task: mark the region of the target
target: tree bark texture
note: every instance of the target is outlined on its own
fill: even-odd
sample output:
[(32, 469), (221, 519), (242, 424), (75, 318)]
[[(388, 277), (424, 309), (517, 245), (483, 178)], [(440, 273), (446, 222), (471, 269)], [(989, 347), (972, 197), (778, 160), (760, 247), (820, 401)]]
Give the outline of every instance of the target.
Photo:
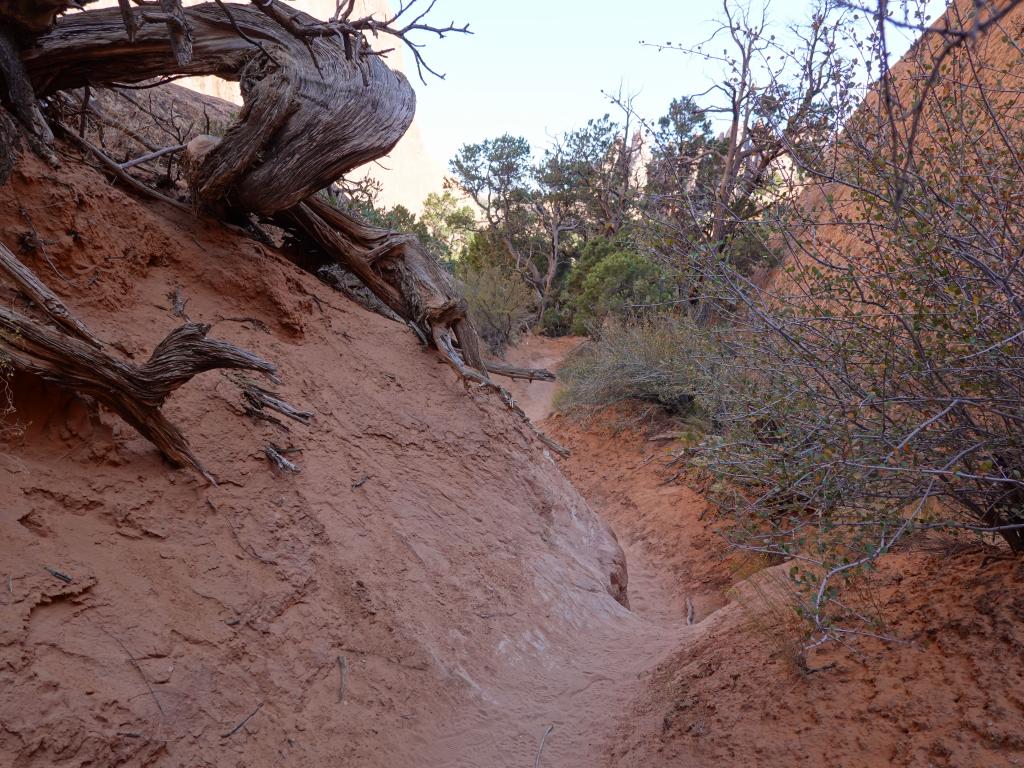
[[(184, 9), (192, 39), (191, 60), (180, 62), (165, 23), (144, 23), (148, 7), (129, 9), (142, 22), (131, 43), (119, 8), (89, 11), (64, 17), (22, 52), (22, 60), (38, 96), (83, 86), (136, 82), (171, 74), (213, 75), (240, 82), (245, 107), (216, 150), (206, 156), (195, 185), (201, 201), (213, 205), (225, 199), (240, 208), (265, 216), (290, 208), (358, 166), (387, 154), (411, 125), (415, 109), (415, 93), (404, 76), (389, 69), (378, 55), (351, 56), (339, 35), (299, 39), (253, 5), (207, 3)], [(288, 12), (300, 24), (315, 25), (318, 20), (300, 12)]]

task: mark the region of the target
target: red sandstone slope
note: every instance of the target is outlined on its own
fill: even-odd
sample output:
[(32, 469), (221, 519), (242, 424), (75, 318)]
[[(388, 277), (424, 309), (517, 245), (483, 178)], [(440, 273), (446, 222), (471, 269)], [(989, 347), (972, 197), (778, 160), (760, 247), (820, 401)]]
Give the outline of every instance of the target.
[(667, 467), (674, 445), (664, 441), (649, 442), (640, 431), (609, 426), (622, 417), (614, 412), (597, 415), (584, 427), (559, 414), (547, 420), (544, 426), (549, 433), (573, 448), (573, 455), (562, 464), (564, 472), (588, 501), (615, 530), (630, 566), (629, 596), (631, 609), (644, 615), (681, 620), (688, 616), (697, 623), (726, 604), (725, 593), (734, 580), (732, 573), (737, 564), (730, 561), (731, 550), (713, 528), (707, 504), (700, 495), (680, 482), (677, 469)]
[[(353, 305), (256, 242), (212, 224), (129, 198), (73, 159), (55, 172), (28, 158), (0, 195), (0, 239), (12, 246), (42, 243), (24, 258), (100, 336), (139, 361), (175, 324), (168, 295), (178, 288), (192, 320), (215, 323), (211, 335), (233, 341), (279, 364), (284, 398), (316, 415), (311, 427), (292, 425), (290, 432), (242, 415), (238, 388), (220, 372), (203, 374), (174, 395), (165, 408), (221, 483), (213, 488), (188, 471), (170, 469), (128, 426), (74, 397), (25, 378), (14, 380), (14, 418), (5, 422), (0, 463), (0, 764), (14, 766), (513, 765), (532, 760), (538, 736), (561, 709), (565, 692), (609, 686), (578, 653), (578, 639), (593, 632), (614, 635), (633, 618), (607, 592), (620, 552), (610, 533), (563, 477), (547, 453), (493, 396), (465, 388), (402, 327)], [(562, 738), (548, 746), (559, 765), (587, 765), (587, 752), (572, 741), (574, 725), (560, 723)], [(283, 477), (262, 454), (267, 443), (302, 450), (292, 456), (303, 473)], [(43, 249), (67, 282), (46, 265)]]

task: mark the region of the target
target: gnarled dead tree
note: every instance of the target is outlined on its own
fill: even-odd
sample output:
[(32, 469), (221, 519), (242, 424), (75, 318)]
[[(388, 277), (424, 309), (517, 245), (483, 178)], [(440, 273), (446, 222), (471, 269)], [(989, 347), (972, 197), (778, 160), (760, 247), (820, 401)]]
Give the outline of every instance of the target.
[[(59, 16), (60, 3), (51, 1), (44, 8), (11, 0), (0, 0), (0, 19), (20, 21), (20, 56), (13, 56), (15, 35), (5, 35), (0, 51), (0, 71), (9, 87), (5, 103), (36, 147), (54, 141), (47, 125), (37, 120), (38, 100), (68, 89), (145, 81), (163, 76), (212, 75), (239, 82), (245, 106), (222, 138), (192, 142), (186, 163), (194, 207), (219, 215), (231, 210), (263, 217), (309, 241), (358, 277), (390, 309), (414, 328), (423, 341), (435, 347), (463, 379), (496, 389), (513, 409), (519, 410), (506, 392), (492, 383), (487, 372), (530, 379), (551, 379), (550, 373), (485, 362), (463, 299), (448, 276), (414, 237), (377, 228), (325, 202), (315, 194), (356, 167), (389, 153), (408, 128), (415, 112), (415, 94), (405, 77), (387, 67), (366, 37), (387, 33), (410, 45), (421, 73), (426, 66), (409, 32), (428, 31), (439, 35), (467, 28), (427, 26), (421, 13), (403, 26), (400, 20), (416, 0), (388, 19), (353, 18), (353, 2), (340, 3), (334, 19), (324, 22), (270, 0), (249, 4), (212, 2), (183, 9), (179, 0), (163, 0), (134, 7), (121, 0), (119, 7)], [(162, 342), (147, 365), (134, 369), (73, 337), (70, 314), (50, 316), (61, 324), (63, 333), (9, 312), (0, 316), (0, 347), (16, 366), (95, 396), (132, 423), (173, 461), (202, 468), (180, 434), (158, 412), (163, 399), (183, 378), (166, 379), (168, 360), (179, 362), (186, 377), (211, 367), (247, 367), (270, 372), (270, 365), (231, 347), (204, 339), (206, 327), (188, 324)]]
[[(381, 300), (435, 346), (464, 378), (489, 384), (488, 371), (527, 378), (549, 378), (550, 374), (483, 362), (478, 338), (466, 315), (466, 305), (448, 276), (412, 237), (371, 226), (315, 197), (315, 193), (354, 168), (389, 152), (412, 123), (416, 97), (406, 78), (388, 68), (363, 34), (389, 33), (407, 42), (411, 31), (426, 30), (441, 35), (466, 28), (426, 26), (422, 14), (401, 27), (397, 20), (412, 4), (390, 19), (351, 19), (352, 3), (340, 4), (336, 20), (324, 22), (271, 1), (252, 5), (216, 2), (186, 8), (180, 24), (148, 7), (89, 11), (63, 18), (24, 49), (21, 60), (39, 96), (82, 86), (142, 81), (167, 74), (213, 75), (240, 82), (245, 108), (219, 142), (209, 142), (192, 156), (190, 182), (195, 203), (217, 212), (228, 207), (265, 217), (305, 236), (363, 280)], [(170, 28), (179, 28), (186, 25), (191, 47), (186, 57)], [(416, 47), (410, 42), (418, 65), (425, 66)]]
[[(341, 36), (299, 39), (264, 12), (251, 5), (207, 3), (184, 10), (192, 39), (191, 60), (181, 63), (164, 24), (142, 23), (131, 43), (119, 9), (94, 10), (65, 17), (23, 51), (23, 62), (39, 96), (84, 86), (139, 82), (163, 75), (213, 75), (240, 82), (245, 107), (216, 149), (206, 156), (193, 185), (201, 203), (217, 206), (227, 203), (256, 214), (270, 215), (295, 205), (353, 169), (390, 151), (412, 123), (416, 97), (406, 78), (388, 68), (377, 55), (349, 56)], [(313, 17), (294, 11), (294, 20), (311, 27), (318, 23)], [(132, 9), (144, 21), (148, 16), (144, 9)]]

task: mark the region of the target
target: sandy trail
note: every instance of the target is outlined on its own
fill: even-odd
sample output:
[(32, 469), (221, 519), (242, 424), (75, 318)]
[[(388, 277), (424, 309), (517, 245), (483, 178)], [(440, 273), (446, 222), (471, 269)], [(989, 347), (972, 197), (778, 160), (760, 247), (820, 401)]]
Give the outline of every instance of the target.
[[(835, 670), (827, 675), (801, 676), (792, 659), (792, 648), (803, 638), (787, 610), (778, 612), (765, 597), (780, 585), (778, 568), (737, 581), (738, 562), (704, 518), (705, 502), (696, 492), (670, 480), (665, 444), (649, 441), (635, 431), (618, 431), (614, 413), (581, 426), (551, 412), (556, 385), (518, 385), (515, 396), (546, 432), (574, 451), (559, 468), (615, 533), (627, 559), (630, 609), (587, 603), (571, 595), (572, 581), (550, 584), (564, 599), (550, 601), (560, 611), (573, 611), (574, 632), (547, 632), (566, 623), (539, 616), (526, 617), (538, 625), (522, 652), (518, 675), (500, 663), (487, 692), (491, 706), (456, 725), (468, 737), (448, 743), (448, 766), (534, 766), (539, 738), (552, 725), (540, 765), (550, 768), (694, 768), (706, 766), (894, 766), (1020, 765), (1020, 751), (989, 735), (1004, 722), (1012, 730), (1020, 721), (1019, 683), (988, 662), (1010, 647), (1024, 647), (1019, 621), (1019, 581), (1009, 560), (1000, 572), (975, 569), (982, 554), (959, 561), (905, 555), (884, 565), (875, 598), (901, 623), (896, 636), (941, 638), (935, 646), (913, 643), (869, 648), (871, 663), (853, 662), (840, 650), (826, 649), (808, 661), (813, 668)], [(508, 354), (516, 364), (553, 367), (579, 340), (533, 338)], [(953, 567), (967, 590), (946, 596), (934, 590)], [(979, 725), (978, 712), (999, 712)]]
[[(629, 591), (631, 611), (649, 620), (675, 622), (686, 618), (689, 612), (687, 599), (669, 574), (678, 566), (678, 555), (667, 559), (664, 551), (651, 551), (650, 536), (662, 534), (661, 530), (634, 531), (641, 508), (666, 510), (672, 519), (658, 521), (669, 529), (683, 520), (678, 515), (695, 511), (698, 516), (704, 504), (698, 496), (676, 486), (665, 488), (660, 481), (644, 482), (650, 479), (651, 471), (639, 483), (637, 473), (658, 459), (656, 449), (634, 445), (611, 445), (581, 430), (570, 430), (575, 454), (570, 477), (587, 500), (612, 526), (626, 554), (629, 577)], [(544, 368), (555, 371), (568, 354), (586, 341), (581, 337), (552, 338), (529, 336), (506, 354), (509, 362), (523, 367)], [(512, 391), (520, 406), (535, 423), (541, 424), (555, 413), (555, 399), (560, 382), (524, 382), (512, 381)], [(616, 504), (626, 508), (616, 514), (608, 508)], [(563, 430), (564, 425), (552, 423), (545, 428)], [(633, 482), (624, 484), (621, 475), (629, 475)], [(596, 476), (602, 483), (587, 482)], [(681, 495), (684, 509), (677, 508)]]
[[(564, 767), (620, 764), (610, 752), (615, 733), (625, 726), (632, 702), (640, 695), (656, 665), (707, 633), (699, 618), (724, 603), (719, 586), (691, 577), (686, 546), (674, 547), (673, 532), (690, 537), (694, 533), (683, 524), (697, 520), (704, 504), (697, 495), (679, 486), (661, 487), (655, 476), (663, 467), (655, 448), (633, 442), (603, 440), (552, 415), (557, 383), (517, 383), (513, 393), (527, 414), (574, 449), (574, 457), (560, 466), (593, 508), (612, 526), (627, 557), (630, 609), (580, 616), (579, 631), (569, 636), (544, 638), (543, 654), (533, 659), (518, 681), (503, 681), (502, 690), (493, 693), (502, 706), (510, 707), (508, 722), (532, 723), (537, 742), (549, 724), (555, 726), (545, 742), (543, 765)], [(532, 336), (507, 354), (514, 364), (555, 369), (565, 356), (583, 341), (576, 338), (548, 339)], [(494, 736), (494, 726), (479, 722), (468, 726), (467, 731)], [(525, 754), (503, 764), (516, 765), (533, 756)], [(696, 622), (688, 626), (687, 615), (693, 610)], [(516, 710), (526, 700), (526, 710)], [(450, 751), (467, 754), (463, 748)]]
[[(528, 336), (515, 347), (507, 350), (506, 358), (509, 363), (523, 367), (542, 368), (554, 371), (569, 354), (586, 340), (581, 337), (573, 337), (549, 338), (537, 336)], [(516, 399), (519, 405), (530, 419), (538, 423), (550, 416), (554, 410), (554, 400), (560, 384), (556, 381), (552, 382), (511, 380), (503, 383)]]

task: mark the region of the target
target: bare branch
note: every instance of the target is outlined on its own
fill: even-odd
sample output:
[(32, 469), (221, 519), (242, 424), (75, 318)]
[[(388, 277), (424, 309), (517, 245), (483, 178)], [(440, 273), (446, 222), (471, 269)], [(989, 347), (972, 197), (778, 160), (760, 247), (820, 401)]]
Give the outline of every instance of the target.
[[(343, 40), (352, 60), (360, 65), (364, 56), (381, 56), (393, 49), (375, 51), (365, 45), (364, 32), (376, 37), (384, 33), (402, 41), (413, 54), (420, 80), (426, 85), (425, 71), (443, 80), (445, 76), (430, 67), (421, 53), (423, 45), (414, 41), (411, 36), (417, 33), (429, 33), (442, 40), (449, 34), (472, 34), (468, 24), (459, 26), (454, 21), (444, 26), (435, 26), (424, 22), (425, 17), (432, 11), (436, 0), (431, 0), (423, 11), (407, 24), (400, 26), (396, 23), (413, 7), (417, 5), (417, 0), (403, 4), (395, 15), (382, 21), (370, 15), (359, 19), (350, 19), (354, 5), (351, 1), (343, 10), (340, 2), (332, 19), (324, 22), (312, 23), (300, 21), (276, 0), (252, 0), (255, 6), (297, 38), (303, 40), (336, 36)], [(353, 50), (352, 39), (356, 43)]]

